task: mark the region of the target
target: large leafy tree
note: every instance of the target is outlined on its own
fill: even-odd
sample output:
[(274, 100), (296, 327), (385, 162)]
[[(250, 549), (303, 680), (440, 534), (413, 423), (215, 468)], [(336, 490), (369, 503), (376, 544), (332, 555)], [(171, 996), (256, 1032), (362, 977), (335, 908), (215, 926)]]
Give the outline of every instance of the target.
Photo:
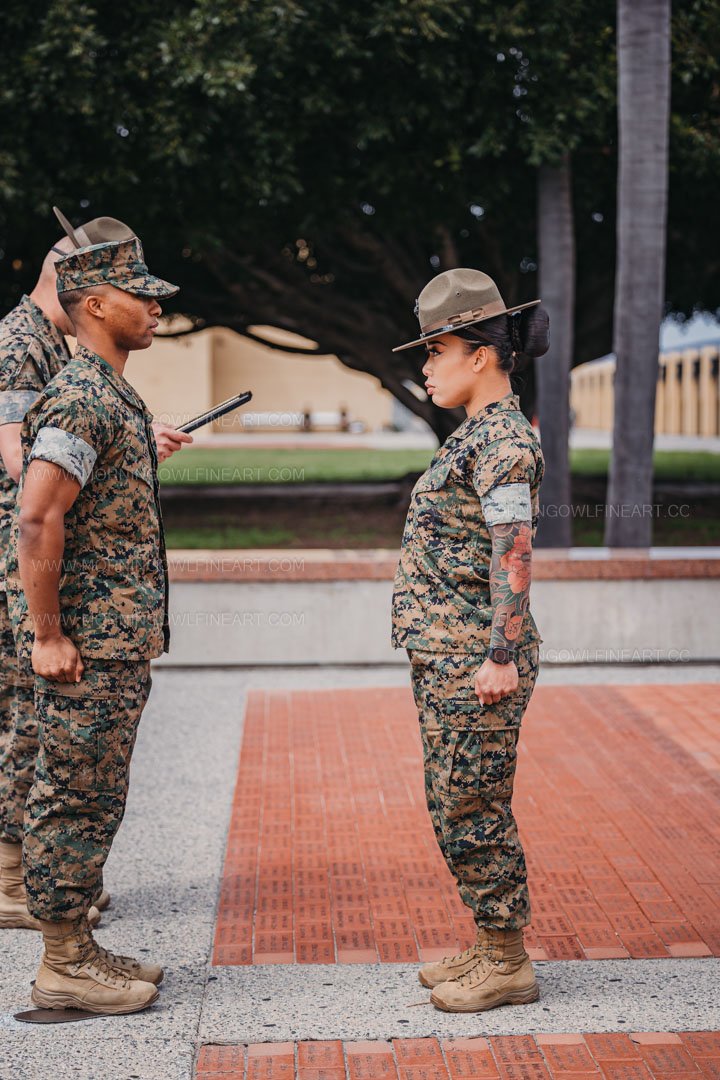
[[(577, 263), (575, 362), (603, 353), (610, 346), (614, 253), (614, 187), (613, 100), (606, 90), (613, 49), (612, 12), (599, 5), (517, 2), (500, 11), (485, 0), (374, 0), (353, 7), (334, 0), (181, 0), (171, 6), (134, 0), (118, 5), (41, 0), (30, 7), (11, 0), (5, 5), (0, 82), (0, 224), (4, 254), (0, 270), (5, 307), (31, 282), (42, 252), (55, 236), (48, 206), (57, 201), (75, 221), (102, 212), (122, 217), (137, 228), (154, 263), (183, 286), (175, 308), (197, 325), (224, 324), (250, 336), (267, 323), (301, 333), (354, 368), (370, 372), (443, 436), (457, 422), (409, 389), (418, 379), (420, 357), (390, 352), (390, 347), (414, 332), (413, 299), (435, 270), (462, 264), (481, 266), (494, 276), (509, 303), (535, 296), (537, 167), (556, 164), (563, 148), (572, 150)], [(700, 58), (712, 15), (705, 3), (686, 3), (682, 25), (683, 87), (673, 163), (677, 182), (697, 198), (712, 182), (714, 103), (696, 93), (707, 89), (708, 72)], [(685, 204), (675, 204), (679, 229), (673, 230), (671, 189), (671, 297), (680, 311), (711, 304), (719, 274), (709, 228), (699, 227)]]

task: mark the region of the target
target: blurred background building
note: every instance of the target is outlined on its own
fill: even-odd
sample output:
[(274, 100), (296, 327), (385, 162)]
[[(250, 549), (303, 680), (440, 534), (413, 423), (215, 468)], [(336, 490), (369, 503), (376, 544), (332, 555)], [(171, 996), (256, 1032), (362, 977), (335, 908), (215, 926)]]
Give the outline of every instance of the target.
[[(394, 427), (395, 400), (372, 375), (347, 368), (334, 356), (304, 356), (259, 344), (226, 328), (213, 328), (177, 337), (158, 336), (148, 351), (131, 355), (126, 373), (157, 419), (177, 426), (219, 402), (248, 389), (253, 391), (252, 404), (219, 420), (212, 428), (214, 434), (234, 434), (258, 431), (298, 431), (309, 424), (311, 430), (380, 431)], [(263, 336), (289, 348), (312, 347), (312, 341), (272, 328), (258, 327)]]
[[(716, 436), (720, 434), (719, 345), (714, 344), (661, 353), (655, 408), (655, 433), (671, 435)], [(578, 366), (572, 370), (570, 398), (574, 427), (611, 431), (613, 424), (613, 382), (615, 370), (615, 357), (608, 356)]]

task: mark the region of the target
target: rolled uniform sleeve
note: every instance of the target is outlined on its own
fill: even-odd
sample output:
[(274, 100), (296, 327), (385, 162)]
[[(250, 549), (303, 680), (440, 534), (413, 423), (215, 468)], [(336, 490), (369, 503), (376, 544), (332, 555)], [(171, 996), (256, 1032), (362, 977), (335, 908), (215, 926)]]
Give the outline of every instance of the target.
[(50, 426), (46, 426), (39, 429), (27, 461), (42, 460), (57, 464), (76, 479), (82, 489), (88, 481), (97, 457), (97, 452), (83, 439), (61, 428)]
[(0, 425), (22, 422), (27, 412), (40, 396), (47, 381), (40, 370), (42, 358), (37, 356), (38, 346), (34, 340), (21, 339), (17, 362), (12, 365), (5, 384), (0, 391)]
[(15, 423), (22, 423), (26, 413), (40, 396), (40, 391), (16, 390), (0, 391), (0, 426)]
[(47, 402), (33, 418), (31, 437), (35, 436), (28, 457), (28, 463), (34, 460), (44, 460), (58, 465), (76, 479), (82, 488), (87, 484), (97, 459), (112, 442), (114, 437), (114, 428), (109, 418), (87, 407), (80, 401), (55, 398)]
[(535, 477), (536, 461), (530, 447), (509, 439), (498, 439), (487, 446), (483, 455), (478, 459), (473, 472), (473, 485), (479, 497), (486, 524), (492, 526), (517, 521), (528, 521), (532, 520), (531, 485)]

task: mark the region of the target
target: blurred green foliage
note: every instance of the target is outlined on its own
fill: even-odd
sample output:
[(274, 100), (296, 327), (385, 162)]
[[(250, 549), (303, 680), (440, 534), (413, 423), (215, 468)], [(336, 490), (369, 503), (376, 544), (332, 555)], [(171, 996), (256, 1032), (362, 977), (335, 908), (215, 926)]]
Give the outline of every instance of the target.
[[(389, 348), (414, 333), (413, 299), (435, 270), (454, 265), (477, 265), (494, 275), (508, 303), (535, 297), (536, 258), (536, 166), (572, 150), (578, 261), (576, 361), (586, 360), (610, 349), (613, 300), (616, 156), (614, 1), (520, 0), (500, 6), (481, 0), (370, 0), (355, 6), (332, 0), (208, 0), (84, 2), (5, 0), (0, 61), (0, 292), (5, 310), (32, 284), (43, 253), (58, 235), (49, 207), (56, 202), (75, 223), (104, 213), (126, 219), (140, 234), (153, 267), (183, 287), (171, 310), (187, 315), (195, 327), (222, 323), (244, 333), (270, 323), (305, 335), (352, 367), (371, 372), (401, 397), (403, 380), (417, 379), (419, 360), (413, 353), (392, 357)], [(667, 298), (678, 314), (716, 307), (720, 293), (719, 204), (714, 195), (720, 160), (720, 7), (709, 0), (675, 0), (673, 18), (674, 58)]]

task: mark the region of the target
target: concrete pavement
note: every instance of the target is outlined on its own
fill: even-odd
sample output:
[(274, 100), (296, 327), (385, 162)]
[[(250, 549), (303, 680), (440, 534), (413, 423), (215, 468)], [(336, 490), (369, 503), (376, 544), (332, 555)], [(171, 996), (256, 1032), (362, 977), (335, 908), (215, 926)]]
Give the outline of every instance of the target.
[[(459, 1035), (515, 1032), (719, 1029), (720, 961), (714, 957), (658, 960), (551, 961), (537, 964), (544, 991), (540, 1003), (522, 1010), (506, 1009), (482, 1017), (446, 1018), (430, 1007), (407, 1008), (426, 996), (414, 979), (415, 964), (345, 965), (288, 964), (213, 968), (210, 963), (218, 897), (242, 731), (244, 700), (248, 687), (288, 688), (405, 686), (404, 669), (308, 669), (304, 670), (158, 670), (135, 754), (128, 812), (107, 866), (106, 883), (113, 895), (113, 906), (104, 916), (98, 940), (116, 952), (138, 952), (167, 966), (159, 1003), (144, 1014), (52, 1027), (26, 1027), (14, 1021), (11, 1013), (29, 1007), (29, 989), (39, 956), (39, 938), (31, 932), (3, 932), (0, 971), (0, 1080), (191, 1080), (196, 1052), (201, 1042), (234, 1043), (330, 1038), (348, 1040), (404, 1035)], [(663, 669), (618, 669), (624, 682), (720, 682), (719, 669), (670, 665)], [(610, 681), (609, 669), (542, 672), (538, 686), (561, 682)]]

